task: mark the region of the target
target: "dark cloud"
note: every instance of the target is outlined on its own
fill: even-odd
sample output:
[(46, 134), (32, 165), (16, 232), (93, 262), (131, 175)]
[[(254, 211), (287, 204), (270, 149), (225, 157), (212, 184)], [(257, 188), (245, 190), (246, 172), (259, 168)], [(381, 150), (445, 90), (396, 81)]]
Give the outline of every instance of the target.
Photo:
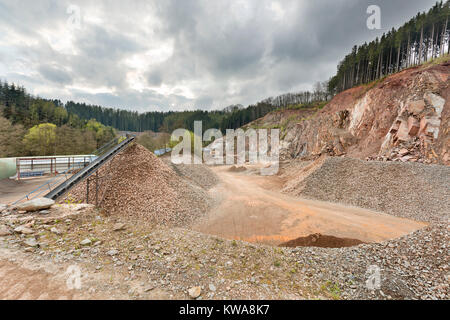
[[(227, 1), (189, 0), (143, 1), (133, 0), (125, 2), (117, 0), (95, 2), (84, 0), (73, 2), (61, 0), (20, 1), (0, 0), (0, 77), (23, 84), (35, 94), (66, 100), (75, 100), (115, 107), (120, 107), (142, 111), (193, 108), (211, 109), (239, 103), (246, 105), (268, 97), (291, 91), (310, 89), (314, 82), (326, 80), (335, 73), (337, 63), (356, 45), (371, 40), (394, 27), (398, 27), (420, 11), (427, 10), (434, 4), (435, 0), (281, 0)], [(366, 26), (368, 5), (378, 5), (381, 9), (383, 30), (369, 30)], [(81, 14), (79, 27), (69, 26), (67, 9), (72, 3), (78, 6)]]
[(39, 72), (45, 79), (50, 81), (61, 85), (70, 84), (72, 83), (72, 79), (69, 73), (66, 71), (57, 67), (51, 65), (47, 65), (43, 64), (38, 67)]

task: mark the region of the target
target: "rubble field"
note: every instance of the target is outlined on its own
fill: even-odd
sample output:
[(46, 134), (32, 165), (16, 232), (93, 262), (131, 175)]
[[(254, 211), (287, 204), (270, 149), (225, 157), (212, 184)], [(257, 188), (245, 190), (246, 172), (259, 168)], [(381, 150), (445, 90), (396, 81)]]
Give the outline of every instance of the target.
[[(291, 161), (283, 164), (281, 174), (263, 183), (264, 187), (274, 190), (284, 186), (284, 191), (298, 196), (374, 209), (398, 216), (425, 222), (427, 226), (398, 238), (377, 243), (363, 243), (359, 240), (322, 234), (312, 234), (287, 241), (279, 247), (223, 238), (194, 231), (189, 226), (201, 218), (215, 203), (212, 197), (216, 186), (222, 183), (214, 171), (205, 166), (172, 165), (167, 159), (159, 159), (139, 145), (133, 145), (117, 156), (110, 165), (104, 166), (98, 176), (111, 179), (101, 190), (101, 208), (72, 202), (84, 201), (86, 185), (79, 185), (61, 202), (41, 211), (23, 213), (8, 207), (2, 208), (0, 216), (0, 274), (16, 268), (19, 272), (12, 273), (15, 282), (3, 280), (0, 297), (39, 297), (137, 299), (450, 299), (448, 246), (450, 238), (448, 225), (449, 203), (449, 168), (444, 166), (396, 162), (370, 162), (346, 158), (322, 158), (312, 162)], [(76, 290), (66, 290), (67, 267), (77, 265), (82, 270), (83, 287)], [(366, 283), (374, 267), (380, 273), (380, 287), (370, 289)], [(257, 171), (229, 172), (225, 167), (224, 172), (231, 180), (233, 175), (258, 180)], [(254, 210), (264, 203), (249, 203)], [(28, 291), (27, 283), (34, 284)], [(54, 281), (60, 285), (48, 285)]]

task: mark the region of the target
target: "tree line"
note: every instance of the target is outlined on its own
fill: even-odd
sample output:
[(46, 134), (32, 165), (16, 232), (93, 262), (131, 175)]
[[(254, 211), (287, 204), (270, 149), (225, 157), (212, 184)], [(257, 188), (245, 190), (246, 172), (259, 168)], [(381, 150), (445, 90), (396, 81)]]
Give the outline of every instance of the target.
[[(290, 93), (268, 98), (246, 108), (241, 105), (232, 105), (220, 110), (206, 111), (202, 110), (186, 111), (151, 112), (141, 113), (125, 110), (109, 108), (70, 101), (64, 104), (59, 100), (44, 99), (28, 94), (24, 87), (0, 81), (0, 157), (64, 155), (71, 154), (85, 154), (90, 153), (113, 138), (116, 134), (115, 129), (122, 131), (142, 132), (149, 131), (153, 132), (170, 133), (179, 128), (184, 128), (193, 132), (195, 121), (202, 121), (203, 131), (213, 128), (219, 128), (224, 134), (226, 129), (236, 129), (277, 109), (306, 105), (316, 101), (328, 100), (331, 96), (326, 83), (317, 83), (314, 87), (314, 92), (307, 91), (295, 93)], [(141, 138), (142, 143), (150, 148), (166, 144), (168, 135), (154, 135), (150, 133)]]
[(268, 98), (245, 108), (241, 105), (232, 105), (221, 110), (203, 111), (205, 110), (159, 112), (155, 111), (142, 113), (138, 112), (92, 105), (70, 101), (65, 104), (65, 108), (69, 113), (77, 116), (81, 119), (94, 119), (107, 126), (111, 126), (121, 131), (144, 132), (144, 131), (163, 132), (170, 133), (176, 129), (183, 128), (193, 131), (193, 127), (194, 121), (202, 121), (204, 130), (211, 128), (217, 128), (225, 132), (226, 129), (234, 129), (257, 119), (276, 109), (285, 108), (294, 105), (308, 104), (318, 101), (327, 101), (332, 97), (332, 93), (328, 91), (328, 86), (327, 82), (319, 82), (314, 85), (314, 91), (304, 91), (296, 93), (290, 93)]
[(4, 82), (0, 82), (0, 157), (37, 156), (80, 154), (89, 154), (116, 136), (114, 127), (106, 126), (93, 119), (83, 119), (68, 111), (60, 100), (51, 100), (34, 97), (28, 94), (24, 88)]
[(339, 63), (337, 74), (329, 82), (329, 92), (335, 94), (358, 85), (366, 84), (391, 74), (450, 53), (450, 33), (449, 28), (450, 0), (446, 0), (445, 5), (442, 1), (437, 3), (426, 13), (419, 13), (397, 30), (394, 28), (373, 41), (359, 46), (354, 46), (351, 52)]

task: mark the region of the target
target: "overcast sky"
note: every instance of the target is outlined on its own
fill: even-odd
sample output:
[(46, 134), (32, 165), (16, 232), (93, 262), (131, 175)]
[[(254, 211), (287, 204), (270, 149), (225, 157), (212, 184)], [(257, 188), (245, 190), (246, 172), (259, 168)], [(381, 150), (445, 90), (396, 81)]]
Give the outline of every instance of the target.
[[(400, 26), (420, 11), (428, 10), (436, 0), (262, 0), (246, 1), (192, 0), (124, 1), (0, 0), (0, 79), (26, 86), (30, 93), (44, 97), (83, 102), (140, 111), (224, 108), (231, 104), (249, 105), (268, 97), (284, 93), (311, 89), (314, 82), (326, 80), (335, 74), (337, 64), (351, 49), (353, 45), (372, 40), (389, 29)], [(382, 30), (369, 30), (365, 24), (369, 16), (366, 12), (369, 5), (378, 5), (381, 9)]]

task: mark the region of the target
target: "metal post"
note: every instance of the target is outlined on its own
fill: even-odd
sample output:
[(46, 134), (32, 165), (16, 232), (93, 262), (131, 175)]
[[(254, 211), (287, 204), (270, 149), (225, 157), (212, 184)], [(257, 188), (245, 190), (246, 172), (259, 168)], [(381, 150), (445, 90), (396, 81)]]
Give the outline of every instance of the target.
[(87, 189), (86, 187), (86, 203), (89, 203), (89, 183), (90, 179), (88, 177), (86, 180)]
[(98, 190), (99, 192), (98, 186), (99, 188), (98, 183), (98, 169), (96, 172), (95, 178), (96, 176), (96, 198), (95, 203), (97, 208), (98, 206)]
[(20, 158), (19, 158), (17, 159), (16, 160), (16, 164), (17, 170), (18, 180), (20, 180)]

